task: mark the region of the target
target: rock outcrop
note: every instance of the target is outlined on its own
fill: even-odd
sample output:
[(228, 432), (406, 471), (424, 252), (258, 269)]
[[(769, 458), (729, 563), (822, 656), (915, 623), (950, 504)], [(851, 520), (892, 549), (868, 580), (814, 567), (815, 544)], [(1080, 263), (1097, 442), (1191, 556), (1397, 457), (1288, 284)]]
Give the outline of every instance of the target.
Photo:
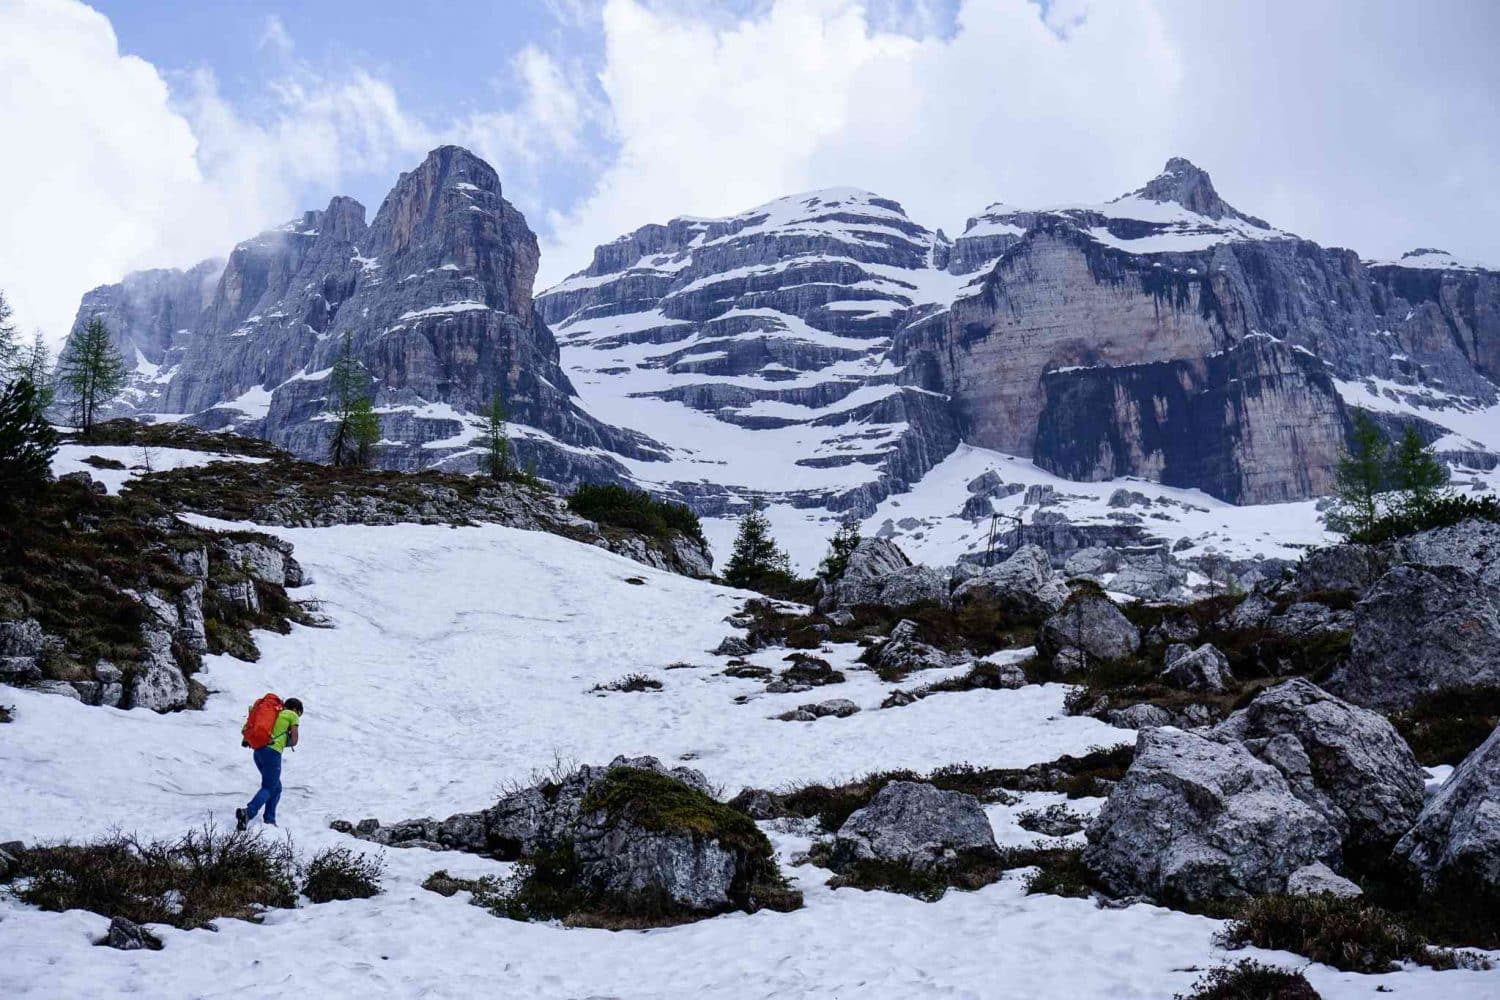
[(1354, 628), (1347, 662), (1328, 682), (1329, 689), (1354, 703), (1385, 709), (1409, 708), (1424, 694), (1470, 686), (1500, 684), (1500, 588), (1489, 585), (1481, 575), (1458, 565), (1400, 564), (1386, 573), (1354, 608)]
[(1019, 616), (1046, 616), (1059, 611), (1068, 598), (1067, 586), (1053, 569), (1046, 552), (1033, 544), (1022, 547), (998, 565), (984, 568), (955, 588), (951, 598), (956, 606), (979, 600), (989, 602), (1008, 613)]
[(494, 806), (477, 813), (459, 813), (445, 820), (415, 819), (384, 826), (373, 820), (335, 825), (359, 837), (391, 846), (463, 850), (513, 859), (533, 859), (562, 849), (570, 853), (577, 867), (577, 887), (594, 905), (629, 916), (689, 918), (737, 909), (796, 908), (801, 897), (783, 886), (769, 843), (746, 814), (716, 802), (702, 773), (686, 768), (666, 768), (655, 757), (619, 758), (604, 766), (585, 765), (566, 774), (505, 795)]
[(1286, 892), (1289, 877), (1307, 865), (1339, 857), (1340, 832), (1322, 813), (1300, 801), (1280, 771), (1258, 759), (1241, 744), (1165, 727), (1145, 730), (1138, 735), (1135, 759), (1090, 827), (1083, 861), (1108, 889), (1119, 894), (1142, 894), (1167, 902), (1193, 903), (1240, 896)]
[(1394, 851), (1414, 865), (1429, 889), (1456, 888), (1470, 895), (1483, 895), (1500, 904), (1500, 728), (1496, 729), (1486, 740), (1461, 763), (1422, 810), (1412, 828), (1399, 841)]
[(1262, 760), (1279, 769), (1299, 799), (1318, 810), (1341, 830), (1346, 849), (1386, 850), (1411, 827), (1424, 803), (1424, 774), (1405, 742), (1384, 717), (1336, 698), (1311, 683), (1298, 677), (1266, 690), (1215, 728), (1214, 735), (1240, 741)]
[(947, 580), (930, 567), (912, 564), (898, 546), (886, 539), (870, 538), (862, 541), (850, 555), (844, 572), (832, 582), (820, 582), (819, 607), (825, 610), (854, 607), (865, 604), (898, 608), (924, 602), (946, 604), (949, 598)]
[(920, 871), (942, 871), (982, 857), (997, 858), (998, 851), (991, 826), (980, 802), (971, 795), (937, 788), (924, 782), (894, 781), (883, 787), (867, 805), (851, 814), (838, 830), (833, 846), (831, 864), (835, 871), (860, 862), (894, 863)]
[(1096, 661), (1114, 661), (1133, 655), (1139, 650), (1141, 643), (1140, 632), (1110, 600), (1101, 593), (1085, 590), (1072, 594), (1062, 609), (1044, 622), (1038, 638), (1039, 648), (1054, 658), (1073, 661), (1079, 652)]
[(531, 292), (539, 258), (538, 242), (519, 212), (502, 197), (500, 179), (489, 165), (464, 149), (448, 145), (432, 151), (416, 169), (402, 175), (368, 226), (363, 205), (346, 197), (236, 246), (223, 264), (206, 262), (187, 272), (148, 272), (88, 293), (79, 309), (78, 323), (101, 317), (138, 374), (135, 393), (124, 398), (130, 412), (189, 413), (198, 424), (264, 437), (303, 458), (326, 459), (332, 425), (319, 418), (326, 406), (330, 370), (347, 346), (368, 374), (382, 429), (375, 460), (385, 468), (477, 467), (479, 425), (493, 398), (503, 399), (510, 421), (536, 430), (512, 440), (517, 458), (557, 482), (624, 479), (624, 470), (610, 454), (649, 459), (660, 454), (647, 438), (600, 423), (581, 410), (551, 334), (536, 309)]

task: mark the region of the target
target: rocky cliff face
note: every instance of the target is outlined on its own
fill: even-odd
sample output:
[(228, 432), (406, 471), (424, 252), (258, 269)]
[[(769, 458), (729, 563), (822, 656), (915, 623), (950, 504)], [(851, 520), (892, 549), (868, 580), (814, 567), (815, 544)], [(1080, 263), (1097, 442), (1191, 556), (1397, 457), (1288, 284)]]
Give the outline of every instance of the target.
[(755, 496), (812, 510), (868, 513), (889, 494), (906, 490), (963, 442), (1024, 457), (1071, 479), (1143, 476), (1244, 504), (1305, 498), (1327, 491), (1352, 406), (1372, 411), (1389, 428), (1412, 422), (1456, 464), (1493, 468), (1495, 441), (1472, 439), (1484, 410), (1500, 403), (1500, 274), (1427, 248), (1384, 263), (1299, 239), (1227, 204), (1204, 171), (1178, 158), (1147, 184), (1106, 204), (1027, 209), (993, 203), (953, 238), (915, 223), (896, 202), (858, 189), (830, 189), (781, 199), (725, 219), (681, 218), (642, 227), (598, 248), (588, 267), (533, 298), (538, 245), (489, 166), (462, 149), (442, 147), (400, 180), (367, 226), (363, 207), (344, 197), (187, 272), (145, 272), (86, 296), (78, 318), (102, 315), (138, 371), (125, 410), (189, 414), (192, 422), (264, 436), (306, 458), (327, 451), (326, 380), (346, 338), (376, 381), (384, 466), (474, 468), (479, 417), (497, 392), (510, 410), (516, 449), (555, 480), (628, 479), (717, 515), (742, 510)]
[[(194, 305), (179, 289), (208, 266), (150, 281), (163, 305), (149, 315), (166, 319), (113, 323), (120, 346), (140, 353), (152, 391), (133, 401), (133, 411), (190, 414), (192, 422), (262, 436), (304, 458), (324, 457), (332, 428), (323, 418), (330, 371), (347, 342), (371, 377), (383, 431), (376, 461), (389, 468), (473, 468), (478, 461), (477, 428), (494, 395), (503, 399), (511, 421), (513, 443), (521, 461), (536, 460), (543, 475), (562, 481), (621, 478), (618, 455), (649, 461), (657, 450), (642, 436), (608, 426), (583, 413), (558, 362), (558, 347), (531, 300), (540, 250), (523, 217), (502, 196), (498, 175), (483, 161), (458, 147), (441, 147), (399, 180), (369, 225), (361, 204), (348, 198), (235, 246), (210, 293)], [(79, 317), (98, 311), (92, 303), (121, 301), (148, 276), (133, 275), (122, 284), (89, 293)], [(160, 326), (173, 325), (168, 351)]]
[[(911, 221), (899, 204), (860, 190), (831, 189), (782, 199), (726, 219), (681, 218), (639, 229), (597, 249), (591, 265), (538, 297), (543, 316), (557, 331), (586, 401), (674, 446), (674, 462), (660, 470), (644, 470), (656, 485), (714, 511), (752, 494), (772, 494), (800, 506), (860, 509), (912, 483), (959, 440), (945, 398), (904, 382), (886, 361), (893, 337), (912, 317), (931, 310), (967, 280), (940, 269), (950, 250), (946, 240)], [(738, 469), (704, 470), (727, 462)]]
[[(1026, 456), (1058, 474), (1086, 480), (1134, 475), (1202, 489), (1238, 504), (1298, 499), (1328, 491), (1347, 422), (1344, 398), (1381, 410), (1411, 406), (1471, 412), (1498, 400), (1493, 377), (1500, 326), (1500, 275), (1439, 260), (1367, 266), (1353, 252), (1319, 247), (1235, 210), (1219, 197), (1205, 172), (1176, 158), (1157, 179), (1109, 204), (1026, 213), (997, 209), (969, 223), (978, 236), (968, 257), (998, 250), (1002, 256), (948, 310), (912, 321), (896, 336), (891, 359), (920, 384), (951, 396), (962, 436), (971, 443)], [(949, 266), (968, 266), (957, 249)]]

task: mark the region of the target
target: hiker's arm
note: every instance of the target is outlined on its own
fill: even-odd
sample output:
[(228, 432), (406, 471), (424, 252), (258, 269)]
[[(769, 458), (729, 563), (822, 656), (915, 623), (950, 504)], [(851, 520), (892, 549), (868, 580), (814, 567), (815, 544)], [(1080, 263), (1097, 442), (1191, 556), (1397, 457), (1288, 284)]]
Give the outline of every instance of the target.
[(295, 747), (298, 745), (299, 733), (299, 727), (295, 725), (289, 728), (287, 745), (290, 747)]

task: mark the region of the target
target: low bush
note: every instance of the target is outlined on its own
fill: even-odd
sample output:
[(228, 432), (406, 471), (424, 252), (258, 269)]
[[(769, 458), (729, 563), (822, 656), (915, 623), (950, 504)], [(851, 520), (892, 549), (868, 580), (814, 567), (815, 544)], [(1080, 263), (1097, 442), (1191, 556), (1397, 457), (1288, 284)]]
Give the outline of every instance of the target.
[(685, 505), (659, 500), (642, 491), (615, 484), (581, 484), (567, 499), (568, 506), (574, 512), (599, 524), (625, 528), (658, 537), (680, 534), (701, 542), (704, 537), (698, 516)]
[(1039, 852), (1029, 863), (1036, 865), (1037, 869), (1027, 877), (1024, 887), (1027, 894), (1045, 894), (1071, 898), (1089, 898), (1095, 891), (1090, 874), (1083, 862), (1081, 849), (1054, 848)]
[(589, 691), (598, 693), (613, 692), (637, 692), (658, 691), (663, 689), (663, 683), (642, 673), (635, 672), (609, 682), (594, 685)]
[(1127, 743), (1111, 747), (1092, 747), (1082, 756), (1064, 755), (1054, 760), (1016, 769), (982, 768), (969, 764), (947, 765), (924, 776), (909, 770), (875, 772), (838, 785), (810, 784), (770, 794), (776, 807), (784, 815), (815, 819), (824, 830), (835, 832), (852, 813), (868, 804), (883, 787), (893, 781), (926, 781), (941, 789), (967, 793), (987, 803), (1016, 801), (1013, 792), (1062, 792), (1070, 798), (1107, 796), (1111, 783), (1120, 779), (1134, 758), (1134, 745)]
[(380, 893), (385, 864), (383, 857), (365, 855), (344, 847), (325, 849), (316, 854), (303, 872), (302, 893), (314, 903), (369, 898)]
[(460, 891), (469, 891), (471, 904), (487, 910), (496, 916), (523, 921), (566, 920), (583, 911), (597, 907), (599, 902), (580, 888), (580, 869), (570, 850), (560, 850), (539, 854), (525, 862), (517, 863), (508, 875), (465, 879), (452, 876), (444, 869), (434, 873), (423, 884), (424, 888), (450, 897)]
[(1393, 510), (1378, 517), (1365, 529), (1351, 532), (1349, 537), (1355, 542), (1379, 543), (1433, 529), (1452, 526), (1471, 519), (1500, 522), (1500, 502), (1493, 493), (1477, 497), (1459, 494), (1445, 494), (1433, 498), (1423, 505)]
[(1250, 946), (1295, 952), (1310, 959), (1346, 971), (1366, 973), (1390, 972), (1398, 961), (1411, 961), (1437, 968), (1451, 968), (1474, 961), (1469, 955), (1432, 947), (1400, 917), (1361, 898), (1347, 899), (1321, 895), (1297, 897), (1269, 896), (1253, 899), (1240, 908), (1236, 917), (1215, 939), (1220, 946), (1231, 949)]
[(173, 841), (145, 841), (119, 833), (83, 845), (59, 844), (28, 849), (21, 858), (21, 882), (14, 891), (22, 901), (54, 913), (80, 908), (109, 917), (120, 916), (139, 924), (164, 923), (183, 928), (205, 927), (218, 917), (257, 920), (264, 909), (295, 906), (295, 864), (289, 843), (263, 839), (257, 834), (220, 830), (208, 825)]
[(10, 706), (0, 705), (0, 724), (11, 723), (14, 719), (14, 706)]
[(1232, 965), (1215, 967), (1194, 983), (1191, 992), (1174, 996), (1174, 1000), (1319, 1000), (1320, 996), (1300, 971), (1285, 970), (1249, 959), (1245, 959)]
[(1390, 721), (1410, 747), (1419, 761), (1428, 765), (1445, 764), (1456, 765), (1481, 744), (1500, 723), (1500, 687), (1492, 685), (1450, 689), (1423, 694), (1412, 708), (1392, 715)]

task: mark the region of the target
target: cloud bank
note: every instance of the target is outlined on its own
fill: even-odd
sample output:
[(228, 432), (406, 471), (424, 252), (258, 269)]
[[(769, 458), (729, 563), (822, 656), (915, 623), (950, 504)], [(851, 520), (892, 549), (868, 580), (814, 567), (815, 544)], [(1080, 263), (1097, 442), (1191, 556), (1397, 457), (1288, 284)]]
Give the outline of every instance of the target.
[(18, 154), (0, 158), (0, 182), (13, 198), (0, 230), (0, 279), (23, 322), (62, 336), (82, 291), (141, 266), (188, 265), (375, 174), (388, 182), (438, 142), (462, 142), (490, 160), (542, 239), (544, 283), (585, 265), (594, 246), (641, 225), (683, 214), (724, 215), (800, 189), (857, 184), (901, 201), (919, 222), (953, 232), (990, 201), (1026, 206), (1104, 200), (1146, 181), (1170, 155), (1185, 155), (1212, 172), (1223, 196), (1243, 209), (1310, 238), (1384, 257), (1429, 244), (1500, 266), (1500, 109), (1500, 66), (1487, 49), (1500, 32), (1500, 6), (1451, 2), (1429, 11), (1394, 2), (1207, 4), (1185, 0), (964, 0), (960, 2), (765, 0), (732, 11), (672, 0), (551, 0), (557, 29), (498, 58), (476, 109), (425, 118), (375, 68), (326, 68), (302, 61), (295, 40), (273, 14), (250, 40), (268, 62), (254, 105), (225, 96), (209, 67), (171, 74), (122, 52), (108, 19), (75, 0), (0, 0), (0, 73), (9, 86), (0, 128)]

